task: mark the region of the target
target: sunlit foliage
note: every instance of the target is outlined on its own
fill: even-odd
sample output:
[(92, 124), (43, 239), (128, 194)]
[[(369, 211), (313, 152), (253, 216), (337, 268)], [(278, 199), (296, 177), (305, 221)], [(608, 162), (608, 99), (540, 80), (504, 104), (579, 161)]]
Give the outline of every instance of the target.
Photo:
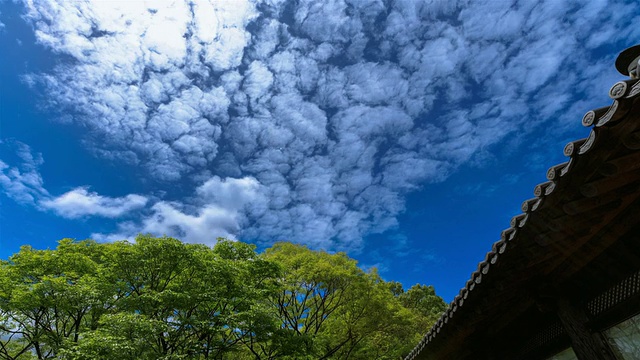
[(432, 287), (417, 285), (405, 292), (399, 283), (385, 282), (375, 271), (365, 272), (344, 253), (331, 254), (288, 243), (278, 243), (259, 255), (253, 245), (221, 239), (213, 248), (197, 244), (186, 244), (174, 238), (139, 235), (134, 242), (99, 243), (89, 240), (81, 241), (61, 240), (55, 250), (37, 250), (27, 246), (0, 264), (0, 359), (194, 359), (396, 359), (406, 354), (444, 309), (445, 304)]

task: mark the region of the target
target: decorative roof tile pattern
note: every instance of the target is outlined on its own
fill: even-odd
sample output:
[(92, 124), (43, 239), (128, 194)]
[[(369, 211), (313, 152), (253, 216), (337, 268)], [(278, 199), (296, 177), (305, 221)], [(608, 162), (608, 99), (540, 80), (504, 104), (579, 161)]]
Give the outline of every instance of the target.
[[(460, 326), (448, 326), (464, 308), (471, 307), (466, 316), (473, 313), (473, 307), (491, 300), (484, 299), (476, 293), (494, 274), (492, 270), (510, 253), (509, 249), (521, 242), (534, 242), (543, 247), (555, 241), (557, 232), (582, 236), (585, 231), (595, 231), (592, 224), (598, 224), (598, 220), (591, 219), (588, 214), (594, 209), (606, 208), (607, 204), (618, 204), (622, 201), (619, 189), (629, 186), (636, 186), (640, 175), (640, 152), (640, 127), (638, 115), (640, 111), (640, 81), (633, 79), (618, 82), (611, 87), (609, 95), (613, 100), (612, 105), (587, 112), (582, 119), (582, 125), (592, 128), (588, 137), (570, 142), (564, 147), (564, 155), (570, 157), (568, 161), (551, 167), (546, 174), (548, 181), (534, 187), (534, 198), (524, 201), (522, 205), (523, 213), (513, 217), (509, 228), (503, 231), (500, 238), (492, 247), (471, 277), (439, 319), (404, 360), (431, 358), (425, 352), (444, 333), (460, 332)], [(499, 283), (494, 285), (499, 289), (503, 286), (510, 286), (509, 275), (502, 271)], [(538, 254), (530, 260), (532, 264), (555, 261), (552, 257), (546, 258)], [(607, 149), (621, 144), (626, 148), (615, 154), (620, 156), (607, 156)], [(563, 216), (577, 216), (585, 214), (585, 219), (567, 223), (563, 221)], [(528, 223), (533, 214), (547, 221), (538, 221), (534, 224)], [(523, 239), (518, 238), (521, 231), (527, 231), (528, 236)], [(569, 191), (577, 192), (575, 196), (566, 196), (562, 193)], [(628, 173), (634, 176), (611, 176), (620, 173)], [(574, 175), (574, 170), (580, 167), (579, 174)], [(527, 279), (510, 279), (515, 282)], [(597, 216), (602, 218), (602, 213), (598, 211)], [(471, 305), (466, 305), (471, 301), (475, 302)], [(555, 215), (562, 212), (561, 216)]]

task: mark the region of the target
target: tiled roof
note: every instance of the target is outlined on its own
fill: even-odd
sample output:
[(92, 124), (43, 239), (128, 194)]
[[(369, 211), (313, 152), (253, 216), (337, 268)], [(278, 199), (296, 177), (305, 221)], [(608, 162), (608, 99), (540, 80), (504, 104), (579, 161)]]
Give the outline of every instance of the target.
[[(510, 279), (498, 265), (512, 248), (523, 242), (535, 242), (542, 247), (555, 240), (553, 234), (559, 232), (581, 234), (583, 221), (591, 221), (588, 215), (582, 221), (579, 217), (596, 208), (602, 209), (608, 202), (620, 201), (620, 192), (616, 190), (636, 183), (640, 177), (640, 117), (640, 80), (622, 80), (611, 87), (609, 95), (613, 100), (612, 105), (587, 112), (582, 119), (582, 125), (592, 128), (589, 137), (568, 143), (564, 149), (564, 155), (568, 157), (568, 161), (551, 167), (546, 174), (548, 181), (534, 187), (534, 198), (524, 201), (522, 205), (522, 213), (512, 218), (510, 227), (502, 232), (500, 240), (494, 243), (491, 249), (441, 317), (404, 360), (427, 358), (422, 352), (430, 347), (443, 333), (450, 334), (460, 330), (460, 325), (450, 325), (463, 308), (487, 303), (475, 293), (497, 272), (501, 272), (499, 280)], [(536, 263), (545, 262), (544, 253), (536, 253)], [(571, 216), (573, 223), (564, 223), (561, 216)], [(537, 215), (536, 223), (531, 225), (529, 219)], [(611, 176), (622, 173), (634, 176)], [(520, 234), (524, 232), (528, 235), (524, 239)], [(611, 156), (614, 147), (619, 150)], [(596, 215), (602, 217), (601, 209)], [(472, 299), (475, 304), (467, 305)], [(467, 312), (466, 317), (473, 312)]]

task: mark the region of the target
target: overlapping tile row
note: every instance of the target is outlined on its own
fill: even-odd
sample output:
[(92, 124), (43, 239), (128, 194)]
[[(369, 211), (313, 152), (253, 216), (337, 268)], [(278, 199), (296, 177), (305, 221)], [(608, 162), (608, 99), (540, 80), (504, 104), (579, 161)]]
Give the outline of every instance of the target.
[[(612, 105), (587, 112), (582, 119), (582, 125), (592, 128), (588, 138), (576, 140), (567, 144), (563, 150), (569, 161), (550, 167), (546, 175), (548, 181), (534, 187), (534, 198), (524, 201), (522, 205), (523, 213), (513, 217), (509, 228), (503, 231), (499, 241), (495, 242), (464, 287), (460, 291), (440, 318), (404, 360), (414, 360), (446, 327), (448, 322), (453, 319), (469, 298), (474, 296), (474, 290), (481, 286), (485, 278), (492, 275), (491, 270), (508, 250), (512, 243), (518, 243), (518, 234), (524, 229), (531, 214), (544, 208), (546, 199), (563, 185), (564, 180), (572, 177), (572, 168), (579, 162), (589, 157), (594, 148), (597, 148), (602, 133), (606, 133), (607, 129), (623, 123), (635, 101), (640, 101), (640, 81), (635, 79), (618, 82), (611, 87), (609, 95), (613, 100)], [(596, 196), (604, 194), (613, 187), (619, 187), (625, 185), (610, 181), (606, 180), (588, 182), (580, 186), (579, 191), (584, 198), (562, 205), (562, 212), (572, 215), (589, 208), (600, 206), (602, 201), (590, 201)], [(620, 168), (630, 172), (640, 168), (640, 153), (633, 152), (628, 155), (606, 162), (597, 170), (604, 175), (616, 173)], [(619, 140), (629, 149), (640, 150), (640, 131), (634, 131), (624, 134)], [(544, 236), (539, 236), (535, 241), (544, 241)], [(533, 241), (529, 238), (522, 241)], [(550, 229), (555, 225), (549, 224)]]

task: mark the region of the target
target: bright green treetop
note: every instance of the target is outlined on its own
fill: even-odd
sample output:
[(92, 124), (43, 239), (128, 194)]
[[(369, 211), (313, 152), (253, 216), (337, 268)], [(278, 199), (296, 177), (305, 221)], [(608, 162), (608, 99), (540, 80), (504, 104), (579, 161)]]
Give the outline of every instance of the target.
[(0, 359), (184, 359), (397, 359), (406, 354), (444, 308), (444, 304), (431, 287), (417, 285), (405, 292), (399, 284), (384, 282), (375, 271), (366, 273), (344, 253), (331, 254), (288, 243), (279, 243), (259, 255), (253, 245), (221, 239), (212, 249), (204, 245), (186, 244), (174, 238), (139, 235), (134, 242), (97, 243), (93, 241), (61, 240), (55, 250), (36, 250), (26, 246), (7, 260), (0, 263)]

